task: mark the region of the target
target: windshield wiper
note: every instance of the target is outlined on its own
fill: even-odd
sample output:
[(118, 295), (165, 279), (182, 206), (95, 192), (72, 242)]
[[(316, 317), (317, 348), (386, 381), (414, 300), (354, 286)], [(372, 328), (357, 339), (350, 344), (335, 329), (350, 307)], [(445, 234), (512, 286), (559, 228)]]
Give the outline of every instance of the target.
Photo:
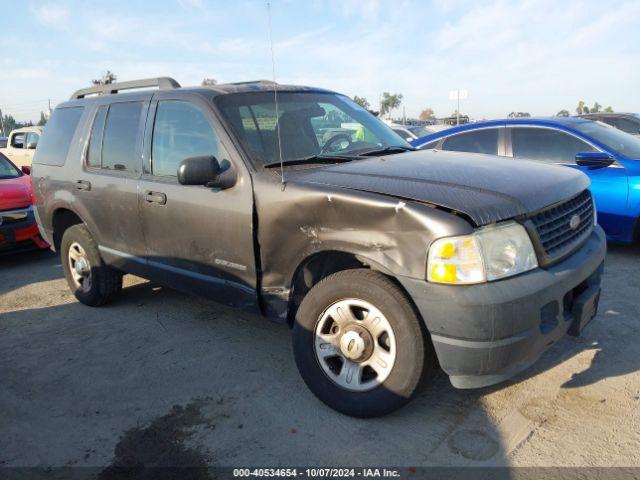
[(408, 151), (416, 151), (417, 149), (413, 147), (395, 146), (387, 146), (387, 147), (371, 149), (358, 154), (358, 156), (371, 156), (382, 155), (387, 154), (400, 153)]
[[(326, 163), (330, 163), (336, 160), (340, 162), (348, 162), (357, 159), (357, 157), (353, 156), (334, 154), (317, 154), (295, 159), (291, 159), (283, 160), (282, 165), (290, 166), (291, 165), (317, 164)], [(282, 162), (279, 161), (263, 164), (264, 168), (270, 168), (279, 167)]]

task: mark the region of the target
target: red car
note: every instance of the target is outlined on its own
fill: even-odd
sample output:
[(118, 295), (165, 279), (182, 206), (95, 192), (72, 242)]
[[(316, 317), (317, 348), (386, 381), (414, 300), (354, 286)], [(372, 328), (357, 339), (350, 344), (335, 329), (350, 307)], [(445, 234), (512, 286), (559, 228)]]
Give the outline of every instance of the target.
[(8, 253), (36, 248), (44, 249), (50, 247), (40, 236), (33, 213), (33, 196), (31, 182), (29, 174), (29, 167), (23, 167), (21, 171), (6, 157), (0, 153), (0, 255)]

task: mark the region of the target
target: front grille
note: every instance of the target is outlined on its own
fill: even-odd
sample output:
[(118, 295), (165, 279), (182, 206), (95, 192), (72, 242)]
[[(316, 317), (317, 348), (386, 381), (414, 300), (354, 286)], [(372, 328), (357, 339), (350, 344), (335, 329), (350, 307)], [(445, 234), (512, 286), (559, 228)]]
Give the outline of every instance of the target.
[(28, 221), (32, 210), (31, 206), (26, 208), (16, 210), (0, 211), (0, 225), (17, 224)]
[[(530, 218), (535, 228), (541, 246), (548, 258), (554, 258), (577, 247), (592, 231), (594, 224), (594, 207), (590, 192), (586, 190), (575, 197), (567, 201), (544, 210), (534, 215)], [(570, 223), (575, 214), (579, 217), (579, 223), (572, 229)]]

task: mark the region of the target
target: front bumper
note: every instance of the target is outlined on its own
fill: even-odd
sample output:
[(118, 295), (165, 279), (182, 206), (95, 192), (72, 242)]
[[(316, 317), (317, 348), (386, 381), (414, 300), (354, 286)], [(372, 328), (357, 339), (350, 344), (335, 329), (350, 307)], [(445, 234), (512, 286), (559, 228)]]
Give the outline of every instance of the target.
[(35, 220), (33, 207), (29, 207), (8, 211), (0, 211), (0, 216), (3, 220), (0, 224), (0, 255), (4, 255), (21, 251), (39, 248), (48, 248), (48, 245), (40, 236)]
[(495, 384), (511, 377), (534, 363), (547, 348), (568, 333), (576, 336), (597, 311), (606, 245), (604, 230), (597, 226), (581, 248), (562, 261), (546, 269), (539, 268), (518, 276), (499, 281), (469, 286), (457, 286), (434, 284), (404, 277), (398, 279), (414, 300), (429, 330), (441, 368), (450, 376), (451, 383), (458, 388), (475, 388)]

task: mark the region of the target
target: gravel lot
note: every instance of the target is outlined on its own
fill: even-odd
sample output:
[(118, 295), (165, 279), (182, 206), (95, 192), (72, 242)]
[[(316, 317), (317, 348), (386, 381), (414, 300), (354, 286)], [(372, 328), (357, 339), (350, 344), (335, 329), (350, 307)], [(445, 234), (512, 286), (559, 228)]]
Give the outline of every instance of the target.
[(504, 385), (475, 391), (455, 391), (441, 372), (411, 405), (389, 416), (371, 420), (352, 419), (334, 412), (316, 400), (300, 380), (292, 357), (289, 328), (199, 298), (187, 296), (129, 276), (121, 301), (98, 310), (77, 303), (66, 286), (58, 257), (50, 252), (34, 252), (0, 260), (0, 466), (86, 466), (109, 467), (137, 461), (162, 461), (176, 465), (243, 466), (310, 465), (405, 465), (640, 466), (640, 248), (610, 246), (599, 315), (579, 339), (566, 338), (551, 348), (533, 368)]

